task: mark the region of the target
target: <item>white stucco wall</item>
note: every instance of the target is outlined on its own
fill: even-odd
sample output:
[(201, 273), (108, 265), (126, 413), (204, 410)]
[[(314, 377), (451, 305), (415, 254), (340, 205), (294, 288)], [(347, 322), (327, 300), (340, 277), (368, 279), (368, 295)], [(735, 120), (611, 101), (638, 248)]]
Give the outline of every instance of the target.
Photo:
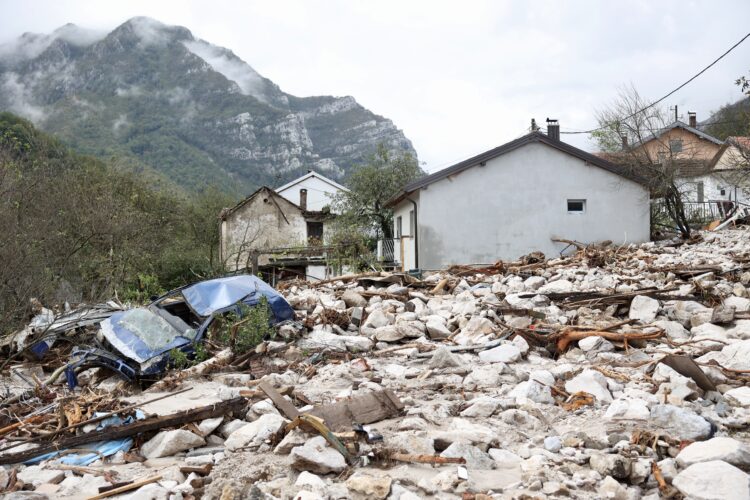
[[(454, 264), (492, 263), (500, 259), (509, 260), (539, 249), (550, 257), (557, 255), (566, 245), (550, 241), (554, 237), (576, 240), (586, 243), (609, 240), (619, 244), (648, 241), (649, 237), (649, 192), (638, 184), (544, 144), (532, 143), (491, 160), (484, 166), (477, 166), (431, 184), (419, 192), (418, 221), (419, 245), (419, 268), (435, 269)], [(584, 214), (568, 214), (567, 199), (586, 199), (586, 209)], [(394, 207), (397, 212), (410, 210), (411, 203), (405, 201)]]
[(331, 197), (338, 193), (339, 189), (327, 182), (317, 177), (312, 176), (298, 182), (281, 191), (277, 191), (281, 196), (298, 205), (300, 201), (300, 189), (307, 189), (307, 210), (312, 211), (320, 211), (326, 206), (330, 206), (331, 202)]
[[(678, 185), (686, 201), (694, 202), (698, 202), (698, 183), (703, 183), (703, 201), (730, 200), (750, 204), (750, 176), (741, 171), (724, 170), (726, 171), (717, 171), (707, 175), (694, 177), (690, 178), (680, 179)], [(724, 194), (721, 193), (723, 188)]]

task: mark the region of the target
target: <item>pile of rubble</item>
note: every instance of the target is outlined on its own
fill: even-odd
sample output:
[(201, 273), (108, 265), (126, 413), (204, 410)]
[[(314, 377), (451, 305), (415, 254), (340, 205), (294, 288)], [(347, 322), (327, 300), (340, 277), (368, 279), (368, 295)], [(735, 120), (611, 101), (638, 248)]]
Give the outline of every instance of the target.
[(479, 268), (462, 266), (420, 276), (373, 273), (314, 283), (286, 282), (280, 291), (296, 312), (296, 321), (280, 324), (276, 337), (260, 344), (252, 354), (236, 357), (224, 351), (184, 372), (175, 371), (143, 392), (97, 367), (78, 374), (79, 388), (70, 392), (29, 363), (15, 366), (8, 377), (21, 377), (35, 388), (0, 408), (0, 484), (11, 498), (101, 498), (118, 495), (132, 499), (243, 498), (323, 499), (518, 498), (750, 498), (750, 442), (746, 432), (750, 411), (750, 234), (744, 228), (706, 234), (691, 243), (666, 242), (624, 247), (579, 245), (574, 255), (547, 260), (537, 252), (519, 261)]

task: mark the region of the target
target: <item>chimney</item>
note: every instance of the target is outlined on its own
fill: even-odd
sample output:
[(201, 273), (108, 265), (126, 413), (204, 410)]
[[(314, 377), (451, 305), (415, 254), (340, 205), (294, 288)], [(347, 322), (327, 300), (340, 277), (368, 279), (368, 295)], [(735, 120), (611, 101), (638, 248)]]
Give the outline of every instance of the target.
[(557, 119), (552, 119), (548, 118), (546, 119), (547, 125), (547, 134), (549, 138), (558, 141), (560, 140), (560, 131), (559, 124)]
[(696, 112), (692, 112), (688, 111), (689, 122), (689, 126), (694, 128), (697, 127), (697, 121)]
[(628, 139), (627, 135), (623, 134), (621, 136), (622, 146), (622, 150), (625, 151), (628, 149)]
[(303, 211), (307, 211), (307, 189), (302, 188), (301, 190), (300, 188), (300, 198), (299, 205)]

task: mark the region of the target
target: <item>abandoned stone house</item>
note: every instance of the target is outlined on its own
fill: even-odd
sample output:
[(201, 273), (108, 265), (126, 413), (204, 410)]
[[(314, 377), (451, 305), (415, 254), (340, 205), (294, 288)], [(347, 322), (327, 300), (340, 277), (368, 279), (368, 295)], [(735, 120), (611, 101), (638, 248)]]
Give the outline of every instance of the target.
[(267, 280), (273, 282), (290, 277), (324, 279), (332, 275), (333, 270), (328, 257), (328, 248), (325, 244), (329, 225), (334, 216), (329, 209), (331, 196), (346, 188), (314, 172), (309, 173), (275, 190), (264, 186), (231, 208), (223, 210), (220, 216), (220, 252), (222, 260), (229, 270), (249, 269), (254, 273), (261, 272)]
[(380, 242), (381, 254), (389, 253), (402, 269), (437, 269), (453, 264), (490, 264), (500, 259), (511, 260), (538, 249), (551, 257), (565, 249), (566, 245), (552, 240), (558, 238), (590, 242), (609, 240), (619, 244), (643, 242), (649, 240), (649, 192), (642, 180), (629, 171), (559, 140), (559, 125), (552, 123), (547, 135), (535, 132), (480, 154), (407, 185), (400, 194), (388, 201), (394, 212), (394, 240)]

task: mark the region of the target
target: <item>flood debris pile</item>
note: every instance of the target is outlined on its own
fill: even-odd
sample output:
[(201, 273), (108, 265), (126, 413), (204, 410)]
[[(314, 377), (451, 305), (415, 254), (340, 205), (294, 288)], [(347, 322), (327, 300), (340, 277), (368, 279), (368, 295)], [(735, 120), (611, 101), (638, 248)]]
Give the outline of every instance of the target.
[(424, 275), (368, 273), (321, 282), (285, 282), (278, 291), (295, 313), (294, 320), (276, 321), (272, 334), (244, 353), (216, 343), (209, 327), (200, 334), (208, 356), (162, 374), (158, 382), (128, 381), (122, 372), (101, 366), (74, 368), (77, 387), (50, 378), (56, 362), (16, 358), (4, 368), (5, 383), (27, 387), (7, 395), (0, 411), (0, 484), (11, 498), (35, 493), (37, 498), (223, 498), (343, 499), (488, 498), (750, 498), (750, 441), (745, 433), (750, 415), (750, 233), (743, 228), (707, 234), (686, 244), (672, 242), (624, 247), (571, 243), (573, 255), (548, 260), (537, 252), (515, 262), (501, 262), (485, 267), (458, 266)]

